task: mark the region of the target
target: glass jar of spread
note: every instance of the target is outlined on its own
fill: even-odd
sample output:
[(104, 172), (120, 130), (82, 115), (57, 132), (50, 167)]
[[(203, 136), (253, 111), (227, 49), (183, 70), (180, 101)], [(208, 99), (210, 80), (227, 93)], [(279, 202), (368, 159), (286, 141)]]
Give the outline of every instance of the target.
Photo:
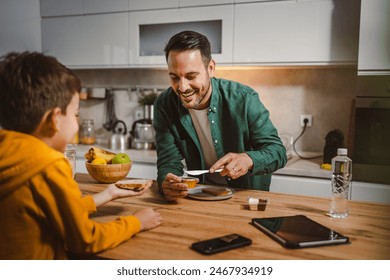
[(88, 144), (86, 145), (94, 144), (96, 139), (95, 134), (94, 121), (91, 119), (85, 119), (84, 121), (83, 119), (80, 129), (80, 135), (79, 140), (81, 144)]

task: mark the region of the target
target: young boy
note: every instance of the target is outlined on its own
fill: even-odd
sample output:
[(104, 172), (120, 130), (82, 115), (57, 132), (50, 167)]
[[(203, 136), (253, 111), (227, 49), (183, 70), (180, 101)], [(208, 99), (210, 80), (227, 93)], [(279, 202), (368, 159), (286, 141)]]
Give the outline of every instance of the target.
[(120, 197), (140, 195), (146, 191), (138, 193), (117, 188), (112, 184), (104, 191), (94, 196), (82, 196), (77, 184), (73, 179), (71, 167), (63, 154), (67, 144), (78, 131), (78, 119), (80, 81), (72, 72), (52, 57), (37, 53), (10, 53), (0, 59), (0, 143), (0, 259), (65, 259), (68, 251), (77, 254), (91, 254), (115, 247), (140, 231), (153, 228), (161, 224), (161, 215), (150, 208), (142, 209), (131, 216), (121, 217), (112, 222), (98, 223), (89, 219), (89, 214), (95, 212), (97, 207), (109, 201)]

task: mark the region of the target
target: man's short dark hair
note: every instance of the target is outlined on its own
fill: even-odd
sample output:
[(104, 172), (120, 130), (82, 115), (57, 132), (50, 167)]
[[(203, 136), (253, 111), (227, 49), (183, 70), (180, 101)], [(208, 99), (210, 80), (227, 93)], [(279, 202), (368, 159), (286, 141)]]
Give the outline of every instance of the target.
[(203, 62), (206, 68), (212, 58), (211, 55), (211, 48), (210, 43), (207, 37), (197, 32), (193, 31), (183, 31), (178, 33), (172, 37), (164, 48), (166, 60), (168, 60), (169, 52), (172, 51), (177, 51), (181, 52), (199, 50), (201, 53)]

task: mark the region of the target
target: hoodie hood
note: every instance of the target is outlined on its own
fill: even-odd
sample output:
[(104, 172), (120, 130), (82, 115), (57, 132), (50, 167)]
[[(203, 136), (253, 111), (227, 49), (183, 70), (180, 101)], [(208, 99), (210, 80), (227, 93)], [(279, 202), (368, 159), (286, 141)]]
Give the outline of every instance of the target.
[(62, 159), (66, 160), (63, 154), (50, 147), (45, 143), (34, 136), (13, 131), (5, 130), (0, 130), (0, 199), (28, 181), (32, 177), (57, 160)]

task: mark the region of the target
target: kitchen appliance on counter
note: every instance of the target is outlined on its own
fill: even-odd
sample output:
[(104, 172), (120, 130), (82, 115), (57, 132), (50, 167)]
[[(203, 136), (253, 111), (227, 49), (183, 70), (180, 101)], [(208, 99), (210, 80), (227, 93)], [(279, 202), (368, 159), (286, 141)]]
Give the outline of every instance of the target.
[(119, 120), (113, 124), (113, 134), (110, 139), (110, 148), (116, 150), (125, 150), (127, 147), (127, 129), (126, 125), (123, 121)]
[(353, 170), (354, 176), (353, 180), (357, 181), (361, 181), (390, 184), (390, 97), (357, 97), (355, 101), (355, 105), (351, 129), (351, 134), (353, 142), (350, 148), (352, 151), (351, 157), (353, 161)]
[(343, 132), (339, 129), (334, 129), (327, 134), (325, 138), (325, 143), (323, 155), (323, 163), (326, 163), (331, 164), (332, 160), (336, 155), (337, 157), (337, 150), (340, 148), (345, 148), (344, 140), (344, 136)]
[(133, 123), (132, 128), (130, 132), (129, 143), (129, 148), (131, 148), (139, 150), (151, 150), (155, 149), (155, 132), (152, 124), (152, 120), (150, 119), (140, 119)]

